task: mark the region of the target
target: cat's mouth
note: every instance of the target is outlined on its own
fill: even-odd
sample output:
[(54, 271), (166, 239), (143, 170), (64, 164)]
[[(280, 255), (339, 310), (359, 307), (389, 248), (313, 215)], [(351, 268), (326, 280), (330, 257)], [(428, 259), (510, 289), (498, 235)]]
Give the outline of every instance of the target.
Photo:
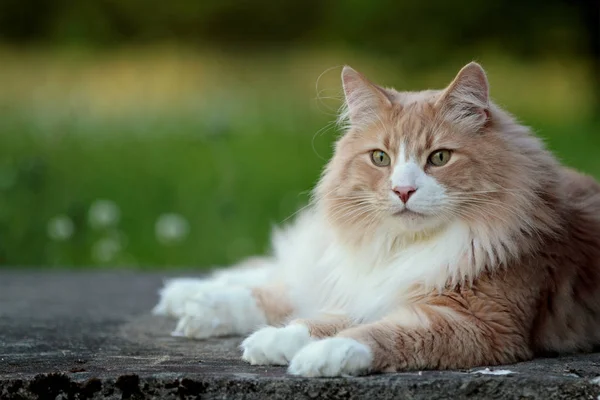
[(393, 213), (394, 216), (409, 217), (414, 217), (412, 218), (419, 217), (423, 217), (424, 215), (420, 213), (411, 210), (405, 207), (404, 209), (398, 210)]

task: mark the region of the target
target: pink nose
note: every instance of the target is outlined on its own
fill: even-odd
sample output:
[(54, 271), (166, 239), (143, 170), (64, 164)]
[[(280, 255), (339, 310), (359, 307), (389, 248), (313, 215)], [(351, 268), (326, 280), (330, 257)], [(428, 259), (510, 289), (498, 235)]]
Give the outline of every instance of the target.
[(407, 202), (411, 196), (415, 193), (417, 189), (415, 187), (409, 186), (397, 186), (392, 189), (398, 196), (403, 203), (407, 203)]

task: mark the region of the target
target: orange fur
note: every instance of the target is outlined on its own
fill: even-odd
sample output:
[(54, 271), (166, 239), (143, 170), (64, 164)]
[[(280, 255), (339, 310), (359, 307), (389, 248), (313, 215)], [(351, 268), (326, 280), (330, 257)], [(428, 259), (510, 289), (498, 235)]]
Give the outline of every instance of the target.
[(286, 293), (287, 288), (285, 286), (278, 284), (280, 285), (274, 285), (252, 288), (252, 295), (256, 301), (258, 306), (265, 314), (267, 321), (270, 325), (278, 325), (283, 323), (293, 310), (292, 306), (287, 298)]
[[(306, 325), (314, 338), (334, 336), (352, 338), (368, 346), (375, 356), (370, 371), (460, 368), (517, 362), (545, 353), (588, 351), (600, 343), (600, 185), (591, 178), (562, 167), (535, 136), (487, 98), (487, 81), (480, 67), (470, 63), (446, 90), (408, 93), (377, 87), (353, 71), (345, 72), (344, 82), (350, 110), (343, 114), (349, 121), (349, 129), (336, 145), (334, 156), (326, 168), (315, 193), (316, 202), (337, 234), (351, 247), (360, 247), (372, 240), (383, 228), (391, 238), (389, 253), (435, 234), (440, 226), (430, 225), (416, 217), (404, 226), (390, 222), (389, 215), (367, 211), (348, 214), (339, 210), (362, 210), (366, 192), (375, 203), (388, 194), (391, 168), (377, 168), (368, 160), (371, 149), (383, 149), (394, 159), (402, 142), (406, 145), (406, 151), (416, 158), (427, 174), (445, 187), (449, 196), (457, 196), (452, 208), (442, 219), (460, 218), (468, 223), (474, 238), (472, 247), (440, 287), (414, 286), (408, 303), (399, 304), (396, 312), (374, 322), (364, 323), (343, 317), (306, 319), (293, 321)], [(293, 313), (279, 288), (268, 297), (263, 291), (254, 291), (259, 303), (271, 319), (282, 320)], [(452, 160), (443, 168), (427, 166), (427, 156), (439, 148), (453, 149)], [(412, 222), (426, 226), (424, 230), (411, 230)]]
[(339, 315), (333, 315), (322, 315), (318, 318), (306, 319), (297, 319), (290, 322), (293, 324), (301, 324), (306, 326), (309, 330), (311, 337), (316, 338), (323, 338), (336, 335), (338, 333), (352, 326), (352, 321), (347, 316)]

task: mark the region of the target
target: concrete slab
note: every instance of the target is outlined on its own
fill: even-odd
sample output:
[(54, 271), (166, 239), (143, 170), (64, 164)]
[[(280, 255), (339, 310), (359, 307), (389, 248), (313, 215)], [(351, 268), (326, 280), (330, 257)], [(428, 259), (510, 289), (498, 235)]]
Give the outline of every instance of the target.
[(164, 274), (106, 271), (99, 272), (27, 271), (0, 271), (0, 399), (255, 399), (458, 399), (600, 399), (600, 386), (593, 381), (600, 375), (600, 354), (542, 359), (500, 368), (512, 372), (506, 376), (477, 373), (485, 368), (445, 372), (429, 371), (380, 375), (360, 378), (306, 379), (287, 376), (283, 367), (252, 367), (240, 361), (238, 348), (241, 338), (201, 341), (193, 341), (169, 336), (175, 321), (150, 316), (148, 312), (157, 300), (156, 294)]

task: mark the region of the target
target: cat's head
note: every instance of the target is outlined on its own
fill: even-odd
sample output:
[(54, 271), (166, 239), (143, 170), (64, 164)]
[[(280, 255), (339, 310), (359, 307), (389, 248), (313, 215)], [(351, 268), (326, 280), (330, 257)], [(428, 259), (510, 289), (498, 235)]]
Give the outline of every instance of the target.
[(484, 229), (487, 235), (510, 235), (514, 232), (530, 232), (539, 224), (532, 212), (542, 201), (540, 195), (555, 177), (555, 160), (544, 149), (540, 141), (490, 101), (488, 80), (482, 67), (474, 62), (463, 67), (446, 89), (417, 92), (402, 92), (377, 86), (349, 67), (343, 68), (342, 79), (345, 96), (345, 106), (340, 119), (346, 124), (344, 134), (336, 144), (335, 151), (315, 192), (317, 200), (324, 209), (328, 220), (343, 233), (355, 237), (366, 237), (377, 232), (393, 237), (417, 238), (438, 231), (454, 221), (464, 221), (475, 230)]

